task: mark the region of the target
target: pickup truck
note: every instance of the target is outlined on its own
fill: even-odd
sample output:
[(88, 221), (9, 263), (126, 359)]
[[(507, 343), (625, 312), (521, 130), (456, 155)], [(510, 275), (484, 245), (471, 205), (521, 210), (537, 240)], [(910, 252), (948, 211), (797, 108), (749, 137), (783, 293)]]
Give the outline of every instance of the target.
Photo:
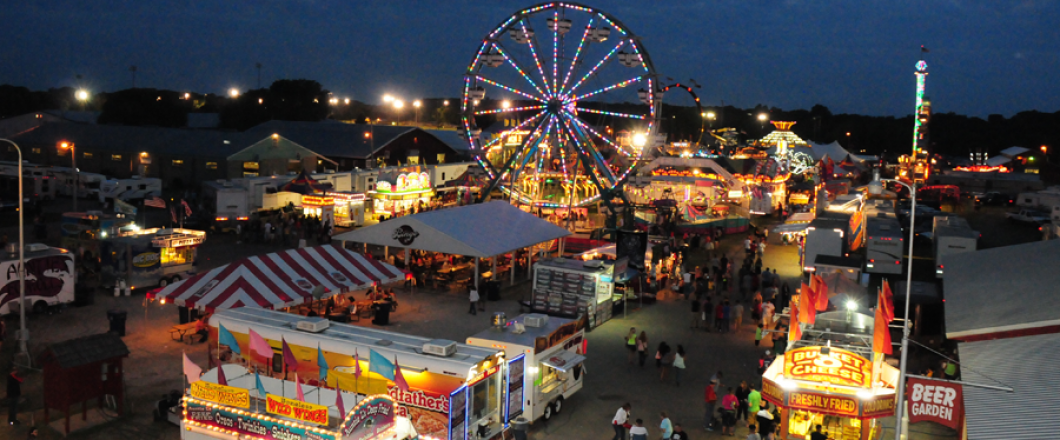
[(1035, 210), (1027, 209), (1021, 209), (1021, 211), (1006, 213), (1006, 217), (1011, 220), (1029, 223), (1043, 224), (1049, 222), (1049, 216), (1046, 214)]

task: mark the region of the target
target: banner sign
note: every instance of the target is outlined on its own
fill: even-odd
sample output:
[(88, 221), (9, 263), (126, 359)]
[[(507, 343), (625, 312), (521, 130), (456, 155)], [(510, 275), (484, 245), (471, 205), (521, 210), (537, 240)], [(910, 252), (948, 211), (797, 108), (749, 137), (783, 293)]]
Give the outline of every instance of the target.
[(347, 418), (342, 428), (343, 440), (366, 440), (373, 439), (389, 431), (395, 425), (395, 414), (394, 401), (390, 396), (384, 395), (368, 396), (358, 404)]
[(524, 373), (525, 355), (522, 355), (513, 360), (508, 362), (508, 387), (509, 387), (507, 407), (507, 415), (506, 420), (510, 422), (512, 420), (523, 414)]
[(332, 432), (320, 429), (272, 419), (258, 418), (251, 413), (241, 415), (223, 407), (212, 407), (193, 401), (187, 401), (185, 421), (195, 426), (211, 429), (218, 429), (226, 433), (268, 440), (338, 440), (338, 436)]
[(328, 413), (328, 407), (309, 403), (270, 394), (266, 395), (267, 412), (273, 414), (293, 419), (326, 426), (329, 422)]
[(812, 412), (852, 417), (858, 417), (858, 403), (856, 398), (833, 395), (828, 395), (798, 391), (794, 391), (789, 394), (788, 405), (789, 408), (808, 410)]
[(222, 385), (199, 380), (191, 384), (190, 389), (190, 393), (193, 397), (223, 405), (247, 409), (250, 401), (249, 390)]
[(909, 417), (910, 424), (921, 421), (932, 421), (954, 429), (959, 429), (963, 415), (963, 390), (961, 384), (909, 377), (907, 381), (907, 389)]
[(780, 406), (785, 406), (785, 401), (784, 390), (774, 382), (766, 378), (762, 378), (762, 390), (761, 394), (763, 399)]
[(869, 360), (848, 351), (832, 347), (829, 355), (822, 355), (820, 346), (796, 348), (784, 353), (784, 377), (793, 379), (829, 383), (831, 384), (869, 388), (872, 374), (872, 365)]
[(863, 401), (861, 415), (861, 419), (868, 419), (893, 416), (895, 412), (895, 394), (886, 394), (888, 395), (879, 396), (867, 401)]
[(467, 415), (466, 400), (468, 389), (466, 386), (462, 386), (450, 395), (451, 407), (449, 414), (449, 439), (465, 439), (466, 426), (465, 424)]

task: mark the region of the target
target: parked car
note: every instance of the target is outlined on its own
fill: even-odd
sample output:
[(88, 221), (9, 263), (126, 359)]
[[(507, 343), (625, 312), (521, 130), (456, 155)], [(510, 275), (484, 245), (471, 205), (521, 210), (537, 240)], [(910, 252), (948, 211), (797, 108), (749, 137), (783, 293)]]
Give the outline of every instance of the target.
[(1019, 211), (1006, 213), (1006, 217), (1011, 220), (1028, 223), (1043, 224), (1048, 223), (1050, 219), (1048, 215), (1040, 211), (1029, 209), (1022, 209)]
[(975, 202), (977, 205), (996, 206), (1011, 205), (1015, 203), (1013, 199), (995, 191), (990, 191), (992, 192), (980, 193), (975, 194)]

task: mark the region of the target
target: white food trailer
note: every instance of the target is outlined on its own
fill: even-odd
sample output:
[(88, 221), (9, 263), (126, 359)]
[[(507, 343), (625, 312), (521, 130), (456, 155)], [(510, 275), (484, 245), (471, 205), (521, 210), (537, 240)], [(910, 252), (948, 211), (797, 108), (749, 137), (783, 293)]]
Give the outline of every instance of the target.
[(572, 317), (587, 316), (587, 327), (592, 329), (611, 318), (614, 283), (613, 277), (614, 263), (594, 259), (587, 261), (574, 259), (554, 258), (537, 262), (534, 266), (533, 293), (531, 307), (533, 311), (556, 316)]
[(502, 349), (514, 365), (520, 355), (525, 355), (521, 381), (517, 380), (519, 372), (513, 368), (509, 368), (509, 418), (521, 416), (532, 422), (542, 418), (547, 421), (564, 409), (564, 402), (583, 387), (585, 371), (583, 364), (585, 360), (585, 321), (558, 318), (540, 314), (522, 315), (503, 325), (496, 326), (467, 338), (466, 343), (473, 346)]

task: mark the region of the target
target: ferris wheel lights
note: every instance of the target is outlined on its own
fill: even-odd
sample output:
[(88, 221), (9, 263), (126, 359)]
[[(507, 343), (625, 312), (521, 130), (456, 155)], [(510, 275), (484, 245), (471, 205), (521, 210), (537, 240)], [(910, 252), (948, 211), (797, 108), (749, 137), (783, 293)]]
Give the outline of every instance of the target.
[(501, 106), (503, 109), (508, 109), (512, 107), (511, 101), (507, 100), (503, 100), (505, 101), (502, 101)]
[(632, 136), (632, 145), (638, 148), (643, 148), (647, 143), (647, 136), (643, 133), (637, 133)]

